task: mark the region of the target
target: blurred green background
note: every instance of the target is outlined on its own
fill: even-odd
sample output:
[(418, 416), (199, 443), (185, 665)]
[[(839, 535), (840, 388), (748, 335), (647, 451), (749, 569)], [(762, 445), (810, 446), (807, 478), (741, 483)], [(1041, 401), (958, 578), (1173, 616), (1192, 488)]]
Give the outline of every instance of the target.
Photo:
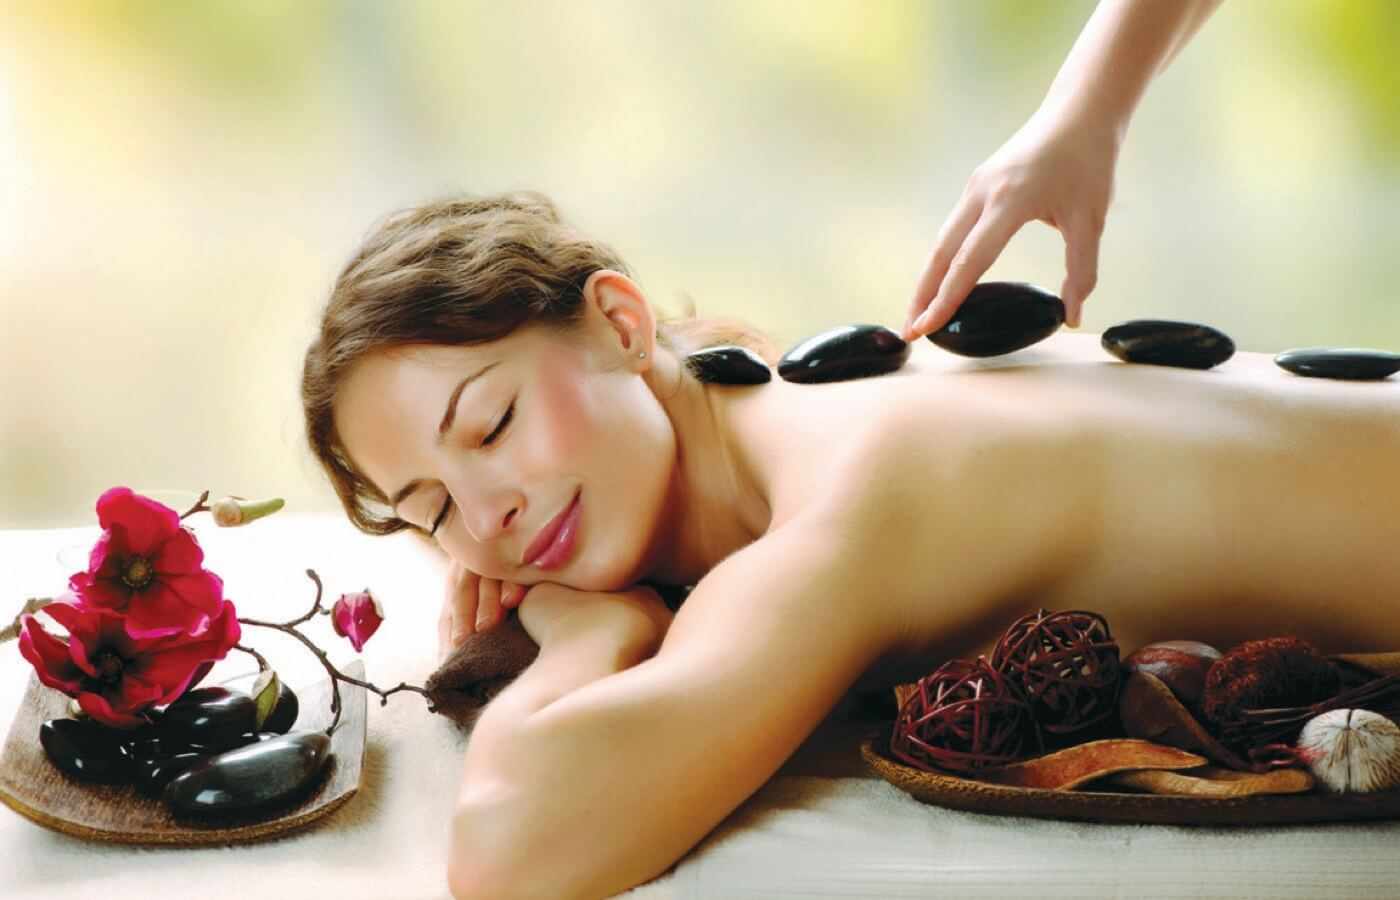
[[(680, 313), (687, 293), (703, 315), (739, 315), (770, 331), (782, 347), (833, 325), (866, 320), (898, 328), (937, 232), (971, 172), (1034, 111), (1094, 3), (1015, 0), (952, 2), (402, 2), (55, 2), (8, 3), (0, 13), (0, 528), (92, 524), (95, 498), (111, 484), (287, 497), (290, 510), (336, 509), (334, 498), (305, 447), (297, 389), (301, 356), (335, 273), (378, 216), (448, 192), (534, 188), (552, 195), (565, 216), (621, 251), (658, 307)], [(1245, 351), (1325, 344), (1400, 348), (1400, 20), (1394, 0), (1227, 0), (1140, 104), (1121, 155), (1096, 288), (1085, 307), (1083, 329), (1096, 332), (1129, 317), (1204, 320), (1230, 333)], [(985, 278), (1033, 281), (1057, 292), (1065, 274), (1059, 233), (1033, 222), (1017, 235)]]

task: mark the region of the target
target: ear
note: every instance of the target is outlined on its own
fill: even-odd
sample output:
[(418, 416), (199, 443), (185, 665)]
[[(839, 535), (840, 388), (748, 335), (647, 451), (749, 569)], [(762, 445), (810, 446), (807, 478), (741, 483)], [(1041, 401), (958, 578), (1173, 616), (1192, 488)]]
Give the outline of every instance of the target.
[(590, 318), (596, 309), (598, 321), (609, 326), (623, 353), (632, 356), (642, 352), (654, 357), (655, 329), (655, 318), (649, 303), (638, 286), (628, 277), (614, 270), (600, 269), (589, 276), (583, 288), (583, 298), (589, 308)]

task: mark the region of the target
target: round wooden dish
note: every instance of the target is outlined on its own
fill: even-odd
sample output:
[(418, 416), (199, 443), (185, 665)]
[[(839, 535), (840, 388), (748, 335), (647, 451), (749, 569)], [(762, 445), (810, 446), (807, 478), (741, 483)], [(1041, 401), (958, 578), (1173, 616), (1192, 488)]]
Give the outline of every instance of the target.
[[(179, 846), (252, 842), (302, 828), (344, 804), (358, 790), (366, 738), (366, 689), (346, 683), (341, 689), (343, 712), (331, 744), (332, 757), (314, 785), (284, 807), (206, 821), (177, 818), (161, 800), (144, 797), (133, 785), (85, 783), (71, 778), (51, 764), (38, 738), (42, 721), (69, 716), (67, 695), (43, 685), (31, 671), (29, 685), (17, 711), (0, 756), (0, 801), (38, 824), (69, 835), (112, 843)], [(297, 687), (300, 714), (292, 730), (326, 729), (330, 724), (330, 677), (308, 688)], [(365, 672), (362, 659), (336, 665), (343, 673), (362, 680)], [(207, 684), (252, 683), (252, 674)]]
[(972, 812), (1077, 820), (1146, 824), (1209, 825), (1259, 825), (1400, 818), (1400, 788), (1379, 792), (1337, 794), (1314, 791), (1297, 794), (1212, 798), (1093, 789), (1057, 790), (1010, 787), (952, 775), (927, 772), (900, 762), (887, 752), (892, 723), (861, 742), (860, 753), (870, 771), (922, 802)]

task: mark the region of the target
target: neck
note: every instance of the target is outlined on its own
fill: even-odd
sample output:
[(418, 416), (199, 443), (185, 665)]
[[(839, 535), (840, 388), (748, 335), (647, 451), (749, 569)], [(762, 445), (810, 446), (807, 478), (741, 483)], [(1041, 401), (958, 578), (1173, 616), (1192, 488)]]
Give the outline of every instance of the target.
[(752, 404), (767, 385), (745, 387), (706, 385), (682, 374), (682, 362), (675, 354), (661, 350), (645, 376), (673, 425), (676, 437), (676, 458), (667, 498), (651, 546), (633, 580), (691, 586), (724, 558), (763, 535), (771, 520), (771, 476), (762, 464), (764, 456), (755, 452), (754, 440), (758, 437), (740, 424), (753, 418), (739, 415), (742, 405)]

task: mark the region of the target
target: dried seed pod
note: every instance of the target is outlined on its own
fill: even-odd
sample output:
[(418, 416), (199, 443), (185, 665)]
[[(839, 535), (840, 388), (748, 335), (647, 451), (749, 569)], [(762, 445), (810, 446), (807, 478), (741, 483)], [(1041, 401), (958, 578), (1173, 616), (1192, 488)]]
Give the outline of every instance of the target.
[(1321, 714), (1309, 720), (1302, 730), (1296, 743), (1297, 754), (1328, 789), (1337, 792), (1362, 792), (1384, 790), (1400, 784), (1400, 726), (1380, 714), (1365, 709), (1336, 709)]

